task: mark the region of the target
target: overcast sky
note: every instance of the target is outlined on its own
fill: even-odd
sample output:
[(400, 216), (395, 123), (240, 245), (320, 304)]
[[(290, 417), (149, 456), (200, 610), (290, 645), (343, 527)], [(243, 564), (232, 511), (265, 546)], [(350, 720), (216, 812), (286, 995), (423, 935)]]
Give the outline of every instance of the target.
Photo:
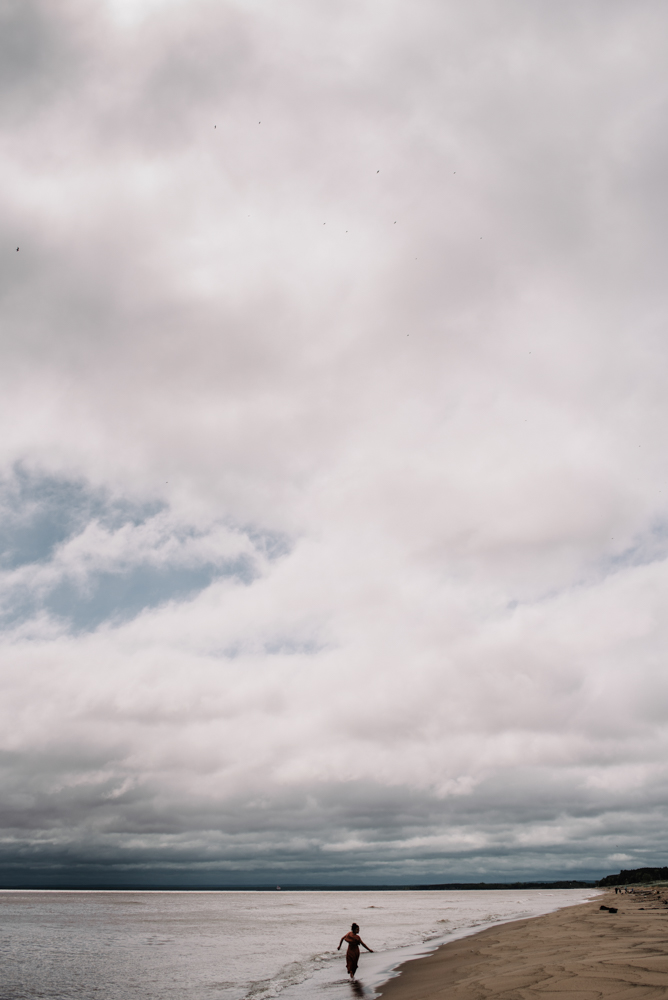
[(75, 878), (94, 871), (126, 881), (152, 876), (225, 882), (398, 881), (591, 876), (668, 861), (668, 448), (668, 234), (668, 10), (661, 0), (6, 0), (0, 6), (0, 239), (1, 781), (0, 870)]

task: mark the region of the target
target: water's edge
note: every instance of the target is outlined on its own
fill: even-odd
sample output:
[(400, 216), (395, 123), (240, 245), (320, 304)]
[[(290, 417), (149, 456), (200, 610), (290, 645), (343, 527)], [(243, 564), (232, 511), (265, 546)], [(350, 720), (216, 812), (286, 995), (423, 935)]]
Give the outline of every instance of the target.
[[(564, 900), (538, 913), (528, 914), (514, 914), (489, 920), (478, 921), (444, 934), (431, 937), (427, 940), (370, 954), (362, 952), (357, 982), (352, 984), (345, 974), (344, 950), (338, 960), (343, 975), (332, 978), (333, 964), (329, 962), (313, 973), (304, 981), (280, 992), (281, 1000), (304, 1000), (315, 995), (332, 996), (341, 996), (341, 989), (352, 990), (352, 997), (364, 997), (375, 1000), (382, 996), (382, 988), (391, 980), (401, 975), (402, 968), (405, 964), (428, 956), (447, 944), (480, 933), (488, 928), (520, 920), (533, 919), (570, 906), (581, 905), (602, 894), (602, 890), (591, 890), (586, 899)], [(264, 994), (251, 991), (245, 1000), (261, 1000), (273, 994)]]
[(576, 906), (583, 905), (598, 896), (603, 894), (603, 890), (594, 890), (589, 900), (588, 899), (555, 907), (542, 913), (528, 917), (510, 917), (481, 923), (455, 932), (443, 938), (425, 943), (421, 948), (414, 946), (396, 950), (402, 952), (401, 958), (393, 963), (384, 979), (379, 983), (375, 983), (372, 987), (372, 991), (369, 995), (375, 1000), (382, 995), (381, 987), (401, 975), (403, 965), (410, 962), (429, 956), (446, 945), (469, 936), (474, 936), (491, 927), (522, 920), (533, 920), (548, 913), (553, 913), (568, 906)]

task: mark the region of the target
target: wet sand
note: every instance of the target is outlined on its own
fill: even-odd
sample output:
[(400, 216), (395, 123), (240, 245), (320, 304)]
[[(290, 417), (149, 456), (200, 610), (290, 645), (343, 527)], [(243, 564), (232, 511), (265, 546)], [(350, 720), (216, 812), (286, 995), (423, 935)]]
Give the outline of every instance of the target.
[[(504, 924), (443, 946), (430, 956), (405, 963), (399, 977), (382, 987), (383, 1000), (526, 1000), (539, 997), (543, 1000), (599, 1000), (608, 996), (618, 1000), (668, 997), (668, 887), (628, 894), (606, 893), (589, 902), (539, 917)], [(601, 904), (618, 908), (617, 914), (600, 909)]]

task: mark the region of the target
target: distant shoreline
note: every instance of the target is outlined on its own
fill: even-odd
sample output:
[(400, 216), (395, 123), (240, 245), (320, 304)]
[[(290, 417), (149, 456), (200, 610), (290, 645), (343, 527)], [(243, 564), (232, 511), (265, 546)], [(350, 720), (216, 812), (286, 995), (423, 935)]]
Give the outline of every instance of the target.
[(131, 883), (113, 885), (96, 883), (29, 884), (25, 883), (0, 885), (0, 891), (65, 891), (126, 892), (130, 891), (161, 892), (294, 892), (409, 891), (474, 891), (570, 889), (585, 889), (598, 887), (596, 881), (564, 881), (546, 882), (487, 883), (461, 883), (398, 885), (311, 885), (288, 884), (280, 886), (272, 885), (182, 885), (167, 884), (151, 885)]

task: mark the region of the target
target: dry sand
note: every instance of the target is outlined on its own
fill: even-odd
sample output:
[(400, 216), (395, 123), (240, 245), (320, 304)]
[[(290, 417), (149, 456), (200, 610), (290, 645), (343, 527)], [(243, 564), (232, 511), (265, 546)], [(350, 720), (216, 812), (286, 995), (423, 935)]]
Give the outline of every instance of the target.
[[(500, 925), (443, 946), (430, 956), (405, 963), (398, 978), (391, 980), (382, 990), (383, 1000), (514, 1000), (574, 998), (578, 1000), (599, 1000), (604, 997), (643, 999), (647, 997), (668, 997), (668, 889), (661, 888), (616, 895), (614, 891), (596, 897), (595, 901), (563, 909), (547, 915)], [(600, 909), (601, 904), (619, 907), (616, 914)]]

